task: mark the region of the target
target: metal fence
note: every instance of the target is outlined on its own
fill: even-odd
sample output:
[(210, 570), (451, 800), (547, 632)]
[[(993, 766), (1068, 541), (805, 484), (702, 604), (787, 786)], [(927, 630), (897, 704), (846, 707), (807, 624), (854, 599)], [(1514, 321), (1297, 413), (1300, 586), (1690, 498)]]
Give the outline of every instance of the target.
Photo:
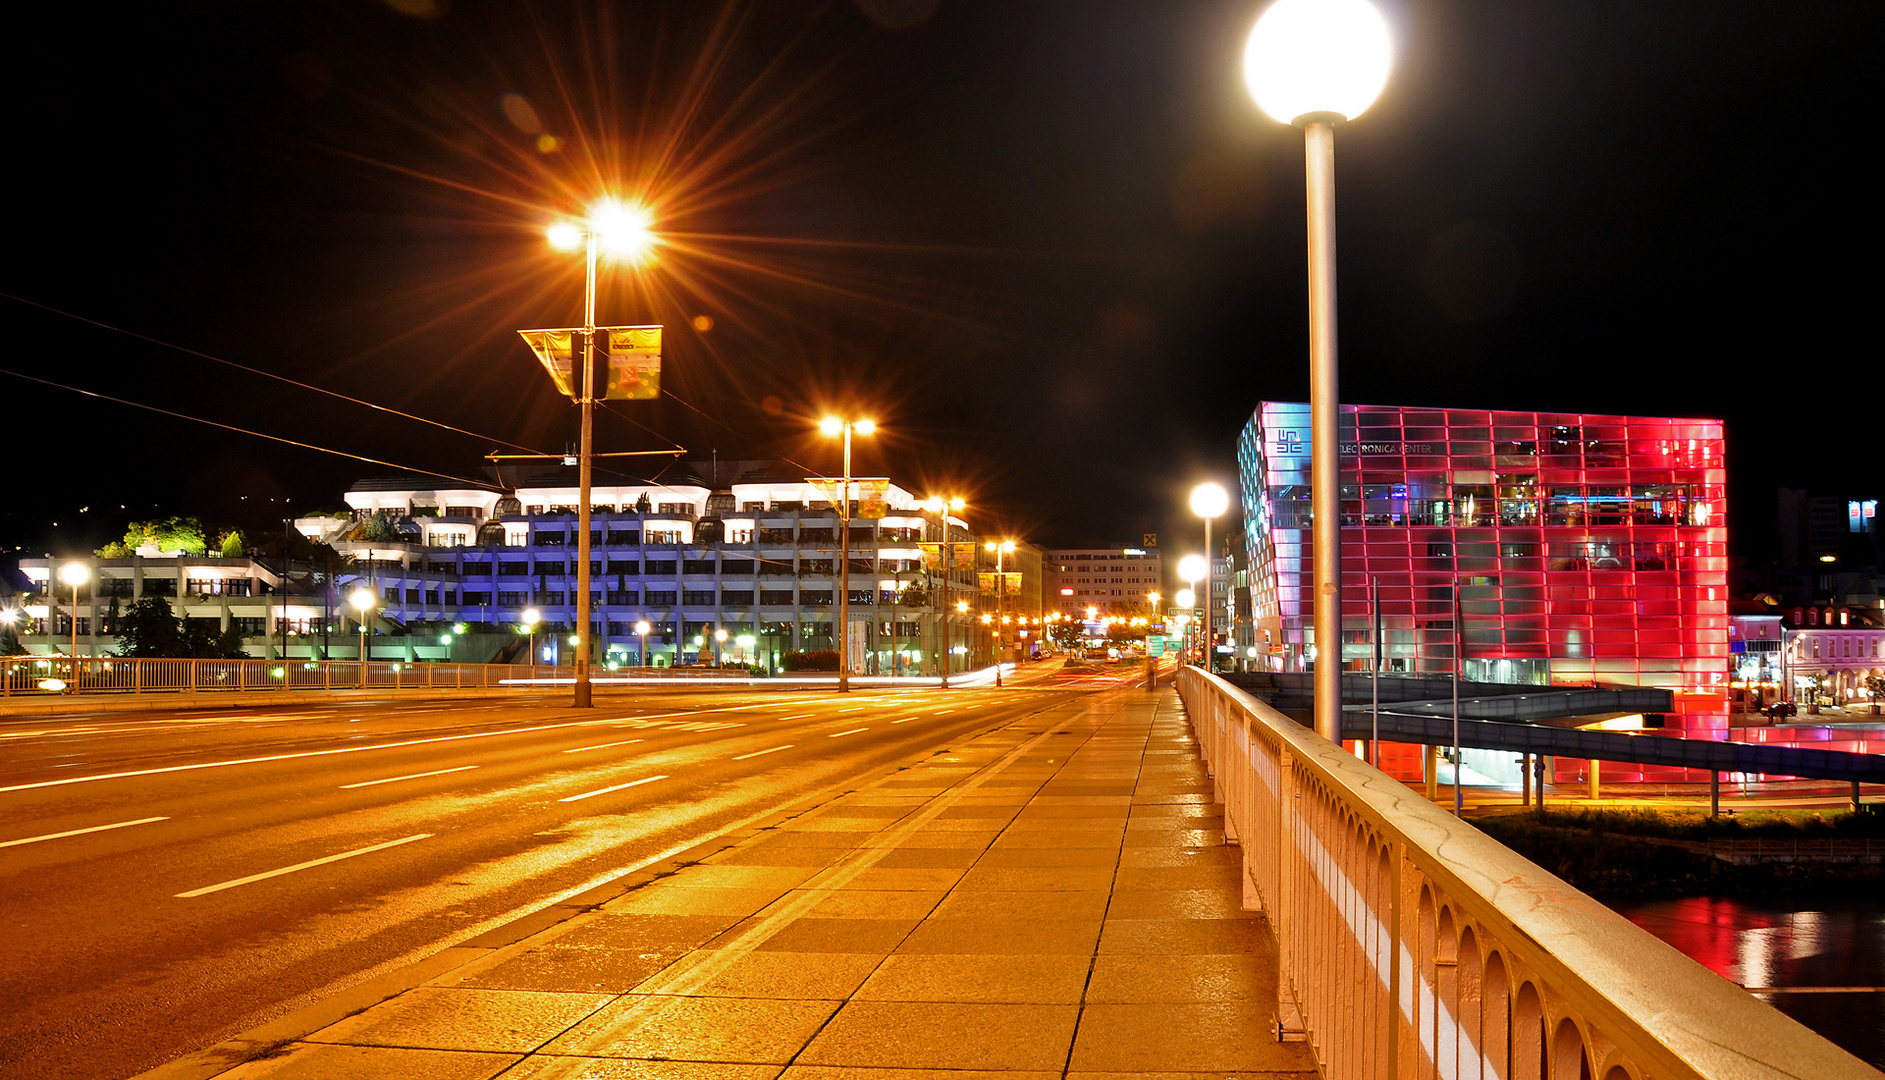
[(370, 661), (147, 659), (23, 655), (0, 658), (0, 697), (76, 694), (120, 694), (219, 691), (495, 688), (554, 678), (560, 669), (540, 666)]
[(1364, 762), (1213, 675), (1185, 667), (1177, 684), (1225, 809), (1226, 838), (1242, 845), (1245, 905), (1264, 910), (1278, 941), (1280, 967), (1277, 1038), (1306, 1038), (1326, 1079), (1409, 1078), (1428, 1080), (1648, 1080), (1652, 1078), (1879, 1077), (1873, 1069)]

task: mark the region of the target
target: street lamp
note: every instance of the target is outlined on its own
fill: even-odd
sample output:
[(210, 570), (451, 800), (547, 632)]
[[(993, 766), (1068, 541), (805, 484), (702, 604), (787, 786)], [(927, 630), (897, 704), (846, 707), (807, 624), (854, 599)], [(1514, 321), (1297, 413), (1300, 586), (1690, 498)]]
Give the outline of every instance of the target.
[(728, 637), (728, 632), (723, 628), (715, 630), (714, 639), (716, 643), (715, 656), (715, 666), (722, 666), (724, 662), (724, 647)]
[(932, 496), (921, 504), (923, 509), (936, 515), (940, 530), (939, 556), (941, 565), (943, 593), (941, 602), (935, 604), (939, 634), (942, 641), (942, 651), (939, 665), (941, 688), (946, 689), (950, 662), (949, 652), (951, 637), (948, 631), (947, 609), (951, 587), (953, 544), (950, 532), (950, 514), (963, 512), (967, 502), (961, 497)]
[(586, 219), (558, 222), (546, 230), (551, 247), (568, 252), (582, 245), (586, 251), (582, 374), (579, 399), (580, 409), (577, 606), (573, 708), (591, 707), (590, 663), (592, 598), (591, 594), (590, 535), (593, 443), (593, 409), (596, 396), (594, 359), (596, 279), (599, 250), (638, 263), (651, 251), (656, 242), (649, 213), (640, 206), (606, 197), (590, 207)]
[(1003, 644), (1001, 626), (1007, 620), (1001, 615), (1006, 591), (1005, 585), (1004, 558), (1005, 554), (1013, 552), (1016, 548), (1015, 542), (1011, 540), (997, 541), (989, 541), (984, 544), (986, 550), (995, 552), (997, 557), (996, 590), (997, 603), (996, 608), (997, 621), (993, 623), (995, 639), (995, 681), (998, 688), (1002, 686), (1002, 654)]
[(1339, 397), (1336, 340), (1333, 148), (1334, 124), (1355, 118), (1372, 104), (1384, 86), (1391, 66), (1391, 45), (1385, 20), (1367, 0), (1276, 0), (1256, 22), (1244, 55), (1245, 82), (1259, 107), (1277, 121), (1304, 127), (1306, 153), (1307, 233), (1312, 429), (1313, 609), (1315, 643), (1322, 657), (1314, 670), (1315, 728), (1323, 737), (1340, 742), (1341, 625), (1338, 442)]
[(368, 641), (367, 613), (374, 607), (377, 598), (371, 589), (360, 587), (352, 591), (349, 597), (349, 603), (355, 610), (360, 632), (360, 642), (361, 686), (365, 687), (367, 681)]
[(851, 462), (853, 433), (868, 436), (876, 431), (874, 419), (847, 420), (834, 416), (826, 416), (819, 422), (819, 430), (826, 438), (843, 436), (843, 469), (838, 501), (840, 516), (840, 539), (839, 566), (840, 570), (837, 639), (838, 661), (838, 692), (848, 692), (849, 659), (848, 640), (848, 578), (851, 511)]
[(71, 665), (72, 677), (70, 690), (76, 695), (79, 691), (78, 640), (78, 619), (79, 587), (91, 579), (91, 571), (89, 565), (78, 562), (72, 562), (63, 565), (59, 571), (59, 581), (72, 587), (72, 603), (71, 626), (72, 632)]
[(638, 654), (639, 664), (642, 668), (647, 668), (646, 645), (647, 637), (651, 630), (651, 626), (646, 620), (636, 622), (634, 629), (640, 641)]
[(1204, 520), (1205, 555), (1204, 575), (1206, 600), (1202, 628), (1206, 651), (1205, 668), (1208, 673), (1214, 666), (1214, 637), (1212, 625), (1212, 606), (1215, 599), (1211, 581), (1213, 554), (1211, 535), (1211, 523), (1214, 518), (1223, 514), (1228, 507), (1228, 495), (1224, 488), (1215, 482), (1205, 482), (1195, 487), (1190, 493), (1189, 502), (1191, 510)]
[(529, 651), (530, 663), (533, 667), (538, 663), (538, 658), (535, 648), (535, 635), (537, 626), (541, 619), (541, 614), (536, 608), (532, 607), (524, 610), (521, 617), (529, 635)]

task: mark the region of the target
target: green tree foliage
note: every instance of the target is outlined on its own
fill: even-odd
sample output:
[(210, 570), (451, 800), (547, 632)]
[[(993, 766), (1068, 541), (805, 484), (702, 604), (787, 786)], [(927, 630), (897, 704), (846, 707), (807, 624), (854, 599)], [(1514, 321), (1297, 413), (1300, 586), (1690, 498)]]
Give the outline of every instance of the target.
[(121, 541), (108, 544), (94, 552), (101, 557), (110, 558), (129, 557), (146, 544), (154, 544), (161, 553), (180, 552), (193, 555), (205, 555), (208, 549), (204, 528), (200, 520), (193, 517), (171, 517), (166, 519), (131, 523)]
[(246, 539), (243, 533), (237, 529), (232, 529), (219, 540), (219, 552), (222, 558), (242, 558), (246, 552)]
[(838, 653), (834, 650), (809, 650), (803, 651), (794, 650), (785, 652), (782, 658), (782, 665), (786, 671), (837, 671), (839, 664)]
[(1081, 644), (1084, 639), (1084, 629), (1081, 623), (1070, 621), (1052, 623), (1049, 633), (1055, 644), (1063, 650), (1071, 650)]
[(400, 539), (393, 525), (392, 519), (383, 511), (376, 511), (358, 524), (348, 535), (348, 539), (356, 541), (377, 542), (394, 542)]
[(168, 601), (161, 597), (146, 597), (131, 604), (117, 619), (118, 655), (124, 657), (226, 659), (247, 657), (242, 650), (240, 634), (236, 630), (222, 631), (190, 623), (176, 616)]

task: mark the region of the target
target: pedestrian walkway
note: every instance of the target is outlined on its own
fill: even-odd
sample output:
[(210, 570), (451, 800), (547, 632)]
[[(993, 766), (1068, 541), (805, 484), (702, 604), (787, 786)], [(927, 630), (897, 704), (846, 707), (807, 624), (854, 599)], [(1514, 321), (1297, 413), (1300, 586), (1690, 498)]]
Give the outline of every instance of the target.
[(1304, 1044), (1273, 1041), (1277, 968), (1268, 924), (1240, 908), (1239, 849), (1224, 845), (1221, 816), (1175, 693), (1108, 692), (1043, 711), (813, 806), (794, 808), (691, 857), (627, 877), (497, 941), (465, 943), (453, 966), (392, 995), (356, 1001), (355, 1012), (284, 1040), (280, 1027), (219, 1048), (220, 1065), (200, 1055), (146, 1075), (391, 1080), (601, 1080), (881, 1080), (923, 1076), (1028, 1078), (1152, 1076), (1310, 1080), (1315, 1074)]

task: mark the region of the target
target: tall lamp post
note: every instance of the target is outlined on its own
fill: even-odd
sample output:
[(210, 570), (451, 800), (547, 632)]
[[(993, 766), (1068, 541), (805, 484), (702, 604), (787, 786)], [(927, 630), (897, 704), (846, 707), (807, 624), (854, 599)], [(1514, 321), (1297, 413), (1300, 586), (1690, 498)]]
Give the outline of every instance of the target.
[[(1188, 587), (1177, 594), (1177, 599), (1180, 607), (1186, 610), (1188, 616), (1197, 605), (1196, 585), (1200, 580), (1208, 579), (1208, 561), (1205, 557), (1193, 554), (1181, 558), (1178, 565), (1178, 573), (1181, 579), (1186, 581)], [(1204, 625), (1208, 627), (1210, 598), (1207, 591), (1203, 604), (1206, 621)]]
[(838, 664), (838, 692), (848, 692), (849, 661), (848, 640), (848, 579), (851, 509), (851, 469), (853, 433), (868, 436), (876, 431), (875, 421), (868, 419), (847, 420), (828, 415), (819, 422), (820, 433), (827, 437), (842, 437), (843, 442), (841, 487), (837, 499), (840, 515), (840, 549), (838, 562), (840, 571), (837, 636)]
[(596, 282), (599, 247), (634, 260), (646, 254), (654, 242), (650, 219), (642, 208), (605, 198), (591, 207), (585, 220), (559, 222), (546, 230), (550, 245), (559, 250), (573, 250), (580, 245), (586, 249), (586, 272), (584, 298), (582, 374), (579, 399), (580, 410), (578, 538), (578, 559), (573, 708), (586, 708), (592, 705), (590, 666), (592, 645), (590, 532), (593, 446), (592, 434), (595, 387)]
[(541, 618), (540, 612), (534, 606), (523, 610), (521, 617), (529, 636), (529, 663), (534, 668), (538, 662), (535, 641), (536, 630)]
[(950, 533), (950, 514), (965, 510), (966, 501), (960, 497), (932, 496), (922, 504), (922, 508), (936, 515), (940, 530), (939, 553), (942, 575), (942, 596), (939, 603), (932, 597), (932, 606), (938, 613), (938, 633), (942, 646), (939, 667), (941, 688), (947, 689), (950, 660), (950, 638), (948, 632), (948, 608), (951, 584), (953, 545)]
[(70, 693), (79, 694), (78, 635), (79, 588), (91, 578), (90, 566), (80, 562), (73, 562), (62, 565), (58, 573), (61, 582), (72, 588), (71, 636), (71, 674)]
[(1006, 588), (1004, 566), (1004, 555), (1017, 549), (1015, 542), (1011, 540), (985, 542), (985, 549), (994, 552), (997, 557), (996, 586), (997, 606), (993, 625), (994, 639), (995, 684), (998, 688), (1002, 686), (1003, 636), (1003, 610)]
[(1204, 572), (1205, 590), (1203, 629), (1206, 653), (1205, 669), (1208, 673), (1214, 669), (1214, 641), (1212, 611), (1214, 600), (1212, 569), (1214, 558), (1211, 536), (1211, 525), (1214, 518), (1223, 514), (1228, 507), (1228, 494), (1223, 487), (1213, 481), (1197, 485), (1190, 493), (1189, 502), (1191, 510), (1204, 520), (1205, 558)]
[(648, 666), (647, 662), (646, 645), (647, 637), (651, 630), (650, 624), (644, 620), (636, 623), (634, 628), (639, 640), (638, 664), (644, 669)]
[(1243, 64), (1247, 86), (1259, 107), (1273, 119), (1304, 128), (1306, 149), (1307, 239), (1312, 422), (1313, 622), (1318, 657), (1314, 669), (1315, 731), (1332, 741), (1340, 742), (1341, 602), (1339, 509), (1338, 380), (1336, 337), (1333, 145), (1335, 124), (1355, 118), (1373, 103), (1386, 83), (1392, 59), (1388, 26), (1368, 0), (1277, 0), (1259, 18), (1248, 39)]
[(355, 610), (360, 633), (360, 643), (359, 658), (361, 667), (360, 684), (363, 689), (367, 683), (367, 666), (369, 660), (367, 614), (375, 606), (376, 596), (372, 591), (364, 587), (353, 589), (349, 597), (349, 603)]

